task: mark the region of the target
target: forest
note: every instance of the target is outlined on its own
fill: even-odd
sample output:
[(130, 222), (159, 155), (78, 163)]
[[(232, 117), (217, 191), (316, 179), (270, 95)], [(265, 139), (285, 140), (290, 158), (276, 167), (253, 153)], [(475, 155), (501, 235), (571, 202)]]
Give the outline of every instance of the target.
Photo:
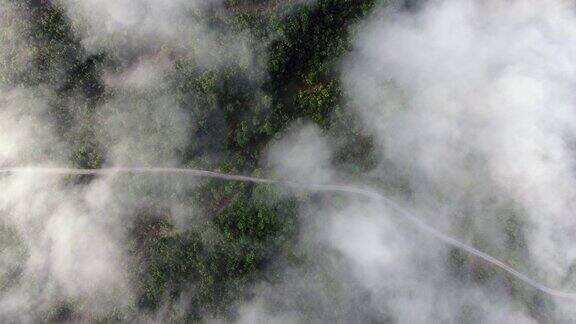
[[(576, 101), (573, 97), (576, 15), (563, 0), (489, 0), (0, 0), (0, 322), (12, 323), (573, 323), (576, 282), (572, 208), (576, 187), (573, 146), (576, 135)], [(268, 180), (258, 183), (217, 178), (197, 178), (181, 173), (111, 172), (120, 168), (200, 170)], [(396, 205), (343, 192), (343, 186), (372, 190)], [(36, 173), (26, 167), (77, 173)], [(307, 186), (281, 186), (276, 181)], [(325, 186), (337, 190), (307, 190)]]
[[(242, 174), (263, 174), (261, 158), (267, 143), (296, 121), (310, 121), (320, 126), (322, 131), (347, 140), (334, 158), (334, 163), (352, 173), (373, 168), (371, 140), (360, 132), (353, 118), (342, 109), (342, 92), (337, 70), (340, 58), (350, 50), (352, 26), (374, 8), (375, 0), (323, 0), (316, 3), (304, 3), (275, 0), (227, 0), (202, 14), (202, 20), (225, 32), (249, 34), (252, 38), (253, 62), (227, 62), (227, 44), (216, 44), (213, 52), (224, 64), (200, 65), (187, 54), (171, 53), (168, 81), (136, 94), (139, 106), (156, 109), (155, 97), (169, 94), (192, 118), (197, 127), (191, 135), (191, 145), (182, 148), (178, 156), (182, 165)], [(245, 297), (251, 284), (275, 273), (270, 268), (271, 260), (283, 260), (295, 266), (303, 262), (294, 245), (300, 225), (297, 212), (299, 200), (311, 198), (279, 195), (271, 186), (230, 183), (214, 180), (185, 197), (201, 207), (207, 219), (183, 231), (174, 229), (169, 216), (153, 205), (142, 211), (130, 228), (129, 277), (137, 286), (137, 301), (131, 311), (154, 313), (159, 308), (177, 302), (185, 288), (194, 287), (187, 301), (192, 307), (180, 320), (194, 321), (213, 316), (231, 316), (236, 301)], [(87, 53), (59, 1), (33, 0), (6, 0), (1, 6), (13, 6), (25, 21), (15, 21), (34, 62), (21, 71), (10, 71), (11, 61), (2, 62), (1, 83), (33, 88), (45, 84), (54, 86), (55, 95), (49, 102), (48, 116), (57, 124), (59, 137), (70, 147), (69, 158), (77, 168), (98, 168), (107, 163), (103, 149), (95, 140), (99, 125), (93, 121), (100, 108), (115, 97), (114, 89), (108, 89), (103, 79), (104, 70), (127, 71), (139, 56), (161, 55), (154, 51), (171, 51), (170, 45), (155, 44), (154, 48), (140, 53), (126, 53), (109, 51)], [(72, 301), (64, 300), (41, 315), (41, 321), (52, 322), (83, 320), (112, 322), (130, 319), (134, 315), (124, 309), (86, 319)], [(9, 291), (12, 282), (20, 280), (18, 267), (10, 274), (11, 280), (3, 280), (3, 291)], [(18, 61), (19, 53), (12, 53), (9, 58)], [(3, 37), (13, 37), (5, 30)]]

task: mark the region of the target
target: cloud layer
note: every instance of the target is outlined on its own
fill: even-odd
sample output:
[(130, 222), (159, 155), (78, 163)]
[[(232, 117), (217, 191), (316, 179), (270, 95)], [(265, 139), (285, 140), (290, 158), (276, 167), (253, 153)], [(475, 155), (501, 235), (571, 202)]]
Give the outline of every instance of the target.
[[(576, 290), (573, 267), (576, 256), (573, 234), (576, 226), (572, 206), (575, 196), (573, 150), (576, 137), (576, 99), (572, 88), (576, 82), (576, 19), (571, 1), (433, 0), (410, 12), (383, 8), (358, 27), (353, 50), (342, 63), (342, 76), (348, 106), (358, 117), (366, 133), (373, 137), (380, 164), (368, 175), (340, 175), (335, 173), (333, 140), (316, 126), (298, 123), (269, 145), (264, 162), (282, 179), (325, 184), (346, 178), (399, 179), (403, 186), (373, 179), (370, 183), (413, 210), (415, 215), (433, 226), (491, 254), (548, 285), (570, 291)], [(54, 80), (26, 77), (37, 73), (34, 60), (45, 44), (26, 35), (35, 27), (25, 9), (8, 0), (0, 2), (0, 39), (0, 167), (25, 165), (77, 167), (77, 155), (89, 154), (72, 145), (86, 140), (97, 149), (102, 166), (179, 166), (183, 153), (196, 145), (194, 113), (181, 106), (174, 82), (175, 63), (179, 58), (201, 70), (237, 66), (250, 74), (247, 78), (259, 87), (262, 73), (255, 65), (253, 48), (260, 48), (247, 33), (223, 28), (228, 17), (221, 1), (92, 1), (59, 0), (55, 2), (70, 24), (81, 60), (103, 52), (108, 55), (109, 65), (99, 66), (104, 100), (92, 100), (78, 91), (69, 91), (62, 100), (62, 76), (71, 64), (66, 57), (56, 57), (48, 68)], [(569, 322), (576, 317), (571, 303), (552, 299), (525, 286), (484, 263), (418, 232), (385, 205), (356, 197), (311, 194), (299, 208), (302, 225), (293, 254), (298, 266), (280, 257), (268, 272), (274, 279), (256, 282), (250, 302), (238, 302), (237, 322), (334, 322), (447, 323), (476, 322)], [(143, 178), (113, 175), (87, 179), (25, 173), (0, 177), (0, 318), (25, 323), (59, 316), (55, 313), (77, 308), (76, 320), (105, 319), (109, 314), (134, 313), (137, 292), (131, 274), (129, 237), (140, 220), (170, 217), (179, 230), (204, 217), (187, 196), (199, 183), (156, 176)], [(163, 321), (168, 306), (155, 314), (136, 314), (132, 320)], [(56, 119), (63, 110), (76, 126), (69, 129)], [(203, 100), (190, 100), (200, 110)]]
[[(425, 2), (419, 9), (406, 11), (384, 7), (359, 26), (354, 49), (343, 62), (342, 77), (350, 104), (375, 142), (381, 163), (369, 176), (388, 179), (392, 172), (404, 186), (383, 182), (382, 190), (413, 209), (415, 215), (438, 229), (493, 255), (547, 285), (569, 291), (576, 287), (573, 271), (575, 256), (573, 201), (575, 197), (574, 156), (576, 105), (573, 89), (576, 79), (574, 60), (575, 55), (576, 19), (571, 1), (438, 0)], [(569, 322), (575, 318), (570, 302), (551, 298), (524, 286), (479, 260), (443, 245), (409, 227), (393, 212), (378, 204), (339, 198), (338, 209), (324, 200), (302, 209), (311, 218), (301, 238), (303, 246), (334, 256), (328, 260), (317, 257), (306, 266), (315, 284), (299, 285), (307, 276), (287, 274), (285, 282), (260, 289), (263, 301), (280, 300), (287, 313), (278, 312), (275, 302), (268, 302), (269, 309), (276, 309), (276, 314), (291, 314), (294, 321), (365, 321), (409, 323), (448, 322)], [(302, 144), (285, 142), (284, 152), (311, 151), (323, 152), (327, 146), (308, 140)], [(331, 301), (346, 300), (343, 314), (334, 309), (322, 310), (322, 299)], [(330, 173), (330, 167), (309, 153), (305, 165), (322, 165)], [(345, 282), (350, 283), (356, 289), (329, 290)], [(252, 306), (262, 310), (263, 302)]]

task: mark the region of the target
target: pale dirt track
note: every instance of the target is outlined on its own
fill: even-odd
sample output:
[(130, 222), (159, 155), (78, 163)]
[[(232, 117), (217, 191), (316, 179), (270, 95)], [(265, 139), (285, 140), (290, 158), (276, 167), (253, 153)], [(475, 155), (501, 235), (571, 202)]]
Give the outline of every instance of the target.
[(557, 298), (576, 300), (576, 293), (557, 290), (540, 283), (507, 265), (503, 262), (473, 247), (442, 233), (413, 215), (405, 208), (396, 202), (376, 191), (345, 185), (319, 185), (269, 179), (238, 175), (202, 170), (183, 168), (124, 167), (89, 169), (56, 168), (48, 167), (20, 167), (18, 168), (0, 168), (0, 174), (37, 173), (59, 175), (91, 175), (95, 176), (102, 175), (125, 174), (181, 174), (196, 177), (214, 178), (222, 180), (281, 185), (287, 187), (311, 191), (324, 192), (336, 192), (359, 195), (382, 202), (420, 230), (429, 234), (448, 245), (458, 248), (487, 262), (505, 271), (522, 282), (544, 293)]

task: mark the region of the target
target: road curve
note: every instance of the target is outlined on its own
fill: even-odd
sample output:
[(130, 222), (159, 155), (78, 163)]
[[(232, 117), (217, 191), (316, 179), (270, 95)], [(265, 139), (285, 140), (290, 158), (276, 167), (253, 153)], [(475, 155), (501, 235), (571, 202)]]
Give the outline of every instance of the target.
[(493, 265), (503, 270), (522, 282), (546, 294), (556, 298), (576, 300), (576, 293), (558, 290), (547, 286), (518, 271), (492, 256), (445, 234), (432, 227), (413, 215), (405, 208), (389, 198), (375, 191), (347, 185), (327, 185), (310, 184), (231, 174), (195, 169), (167, 167), (122, 167), (91, 169), (83, 169), (48, 167), (17, 167), (15, 168), (0, 168), (0, 174), (37, 173), (59, 175), (91, 175), (96, 176), (101, 175), (124, 174), (182, 174), (195, 177), (213, 178), (222, 180), (281, 185), (292, 188), (321, 192), (336, 192), (359, 195), (382, 202), (400, 215), (418, 229), (432, 236), (450, 246), (460, 249)]

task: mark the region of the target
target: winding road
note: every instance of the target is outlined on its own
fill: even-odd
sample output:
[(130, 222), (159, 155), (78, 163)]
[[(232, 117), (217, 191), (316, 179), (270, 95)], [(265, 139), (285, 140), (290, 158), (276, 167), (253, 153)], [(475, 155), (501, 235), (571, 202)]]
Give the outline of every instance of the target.
[(503, 270), (522, 282), (540, 291), (553, 297), (572, 300), (576, 301), (576, 293), (558, 290), (547, 286), (518, 271), (492, 256), (445, 234), (432, 227), (413, 215), (408, 210), (389, 198), (375, 191), (347, 185), (325, 185), (309, 184), (230, 174), (195, 169), (160, 167), (122, 167), (90, 169), (57, 168), (49, 167), (20, 167), (16, 168), (0, 168), (0, 174), (37, 173), (59, 175), (91, 175), (95, 176), (102, 175), (125, 174), (181, 174), (196, 177), (212, 178), (230, 181), (236, 181), (256, 183), (273, 184), (304, 190), (322, 192), (335, 192), (359, 195), (381, 202), (396, 212), (418, 229), (432, 236), (450, 246), (455, 247), (481, 259)]

